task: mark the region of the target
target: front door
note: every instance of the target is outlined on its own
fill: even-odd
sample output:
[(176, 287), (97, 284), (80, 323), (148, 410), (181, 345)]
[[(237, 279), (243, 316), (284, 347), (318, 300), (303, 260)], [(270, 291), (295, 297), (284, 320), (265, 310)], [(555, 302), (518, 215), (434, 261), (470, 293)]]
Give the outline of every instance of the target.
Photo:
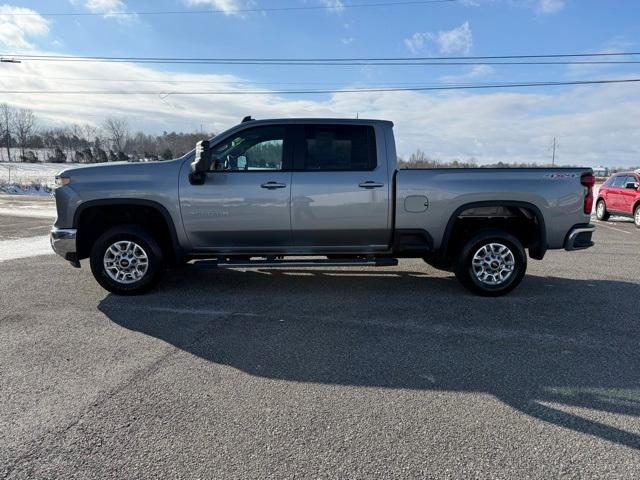
[(198, 250), (221, 251), (256, 251), (275, 250), (292, 244), (290, 214), (291, 178), (288, 127), (282, 126), (260, 126), (242, 130), (212, 146), (213, 162), (203, 185), (191, 185), (186, 177), (189, 172), (183, 172), (180, 188), (181, 209), (186, 232), (193, 247)]
[(607, 208), (610, 210), (622, 211), (624, 208), (624, 202), (622, 194), (625, 185), (626, 175), (617, 175), (614, 179), (609, 190), (607, 197)]
[(328, 252), (381, 251), (390, 248), (390, 187), (383, 140), (377, 136), (374, 126), (341, 124), (313, 125), (296, 126), (292, 199), (292, 213), (291, 218), (294, 243), (299, 248)]
[(638, 179), (634, 175), (630, 175), (625, 178), (623, 188), (620, 192), (620, 210), (626, 213), (632, 214), (634, 212), (632, 210), (634, 205), (637, 194), (637, 190), (634, 188), (627, 188), (627, 184), (632, 183), (637, 183)]

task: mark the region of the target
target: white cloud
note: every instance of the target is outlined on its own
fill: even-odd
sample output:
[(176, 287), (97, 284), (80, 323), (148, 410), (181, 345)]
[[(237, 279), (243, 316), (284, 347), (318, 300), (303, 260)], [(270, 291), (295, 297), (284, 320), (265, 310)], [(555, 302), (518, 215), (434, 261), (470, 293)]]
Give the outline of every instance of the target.
[(341, 43), (345, 45), (349, 45), (353, 43), (355, 38), (351, 37), (340, 38)]
[[(601, 74), (606, 71), (610, 74), (617, 69), (619, 70), (620, 65), (610, 64), (575, 64), (567, 66), (567, 76), (574, 79), (577, 78), (582, 79), (587, 78), (591, 75)], [(628, 40), (622, 37), (614, 37), (603, 44), (602, 48), (591, 50), (585, 53), (603, 54), (608, 53), (621, 53), (635, 50), (636, 43)], [(610, 60), (615, 61), (612, 57)]]
[(509, 6), (525, 8), (535, 11), (538, 15), (545, 14), (552, 14), (561, 11), (567, 5), (567, 0), (461, 0), (458, 2), (467, 7), (480, 7), (484, 5), (492, 5), (501, 4)]
[(208, 6), (214, 9), (219, 10), (223, 12), (227, 15), (238, 14), (238, 10), (245, 6), (241, 0), (185, 0), (185, 3), (189, 6)]
[(344, 4), (342, 0), (321, 0), (321, 3), (328, 8), (330, 12), (337, 13), (341, 13), (345, 8)]
[[(265, 95), (44, 95), (12, 94), (7, 100), (16, 106), (33, 108), (39, 116), (41, 124), (84, 122), (99, 124), (105, 116), (125, 116), (134, 128), (152, 132), (199, 129), (201, 123), (206, 130), (221, 131), (236, 124), (245, 115), (262, 118), (306, 116), (313, 117), (363, 117), (388, 119), (395, 122), (398, 152), (405, 157), (418, 147), (437, 159), (477, 159), (478, 163), (493, 163), (499, 161), (548, 162), (550, 139), (555, 135), (562, 146), (558, 162), (563, 163), (594, 165), (637, 165), (640, 158), (640, 130), (631, 119), (638, 118), (640, 110), (640, 92), (635, 84), (625, 85), (565, 87), (541, 93), (529, 90), (494, 90), (466, 92), (406, 92), (335, 94), (318, 99), (273, 94)], [(64, 63), (24, 63), (10, 65), (12, 71), (0, 76), (0, 90), (64, 90), (153, 91), (169, 93), (181, 90), (236, 90), (240, 88), (262, 89), (262, 86), (236, 85), (244, 79), (228, 75), (180, 73), (166, 73), (144, 66), (124, 63), (108, 64)], [(70, 78), (101, 78), (105, 80), (67, 80)], [(134, 81), (118, 83), (107, 79), (130, 79)], [(189, 81), (180, 85), (174, 81)]]
[(23, 49), (30, 49), (34, 47), (28, 40), (29, 37), (43, 37), (49, 34), (49, 23), (34, 10), (7, 5), (0, 5), (0, 45), (10, 48)]
[(491, 66), (487, 65), (475, 65), (467, 72), (462, 74), (456, 75), (447, 75), (439, 77), (441, 81), (449, 83), (459, 83), (468, 80), (476, 79), (488, 76), (494, 73), (495, 71)]
[(70, 0), (71, 3), (75, 5), (81, 5), (91, 12), (104, 14), (104, 18), (112, 18), (120, 23), (127, 24), (137, 21), (138, 16), (134, 13), (123, 15), (123, 13), (128, 12), (127, 6), (123, 0)]
[(551, 14), (561, 11), (565, 6), (565, 0), (539, 0), (538, 5), (537, 3), (536, 9), (537, 13), (542, 14)]
[(461, 53), (468, 54), (472, 48), (473, 42), (471, 30), (469, 26), (469, 22), (466, 22), (460, 26), (449, 31), (441, 31), (437, 33), (436, 41), (442, 53)]
[(447, 31), (415, 33), (409, 38), (404, 40), (406, 47), (413, 53), (418, 53), (425, 50), (429, 51), (433, 45), (437, 48), (437, 52), (441, 54), (469, 54), (473, 45), (473, 37), (468, 21), (458, 27)]
[(85, 7), (93, 12), (105, 13), (120, 12), (124, 11), (126, 7), (122, 0), (86, 0), (84, 3)]

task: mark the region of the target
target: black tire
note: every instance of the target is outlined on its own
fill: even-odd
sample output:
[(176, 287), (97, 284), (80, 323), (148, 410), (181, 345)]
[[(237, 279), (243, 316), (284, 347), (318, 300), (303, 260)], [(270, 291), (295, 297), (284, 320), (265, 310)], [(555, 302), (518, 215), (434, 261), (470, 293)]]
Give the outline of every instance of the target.
[(602, 221), (606, 221), (610, 218), (610, 214), (607, 210), (605, 201), (603, 199), (599, 199), (596, 203), (596, 216), (597, 220)]
[(634, 210), (634, 223), (636, 227), (640, 229), (640, 204), (636, 206)]
[[(481, 296), (494, 297), (505, 295), (518, 286), (525, 275), (527, 264), (527, 259), (525, 251), (521, 243), (517, 238), (502, 230), (486, 230), (478, 233), (465, 244), (460, 251), (454, 263), (454, 273), (463, 286), (472, 292)], [(473, 264), (474, 257), (481, 252), (483, 248), (487, 249), (487, 258), (497, 258), (484, 264), (486, 268)], [(498, 255), (496, 244), (507, 248), (510, 255), (505, 259)], [(500, 272), (504, 272), (504, 280), (500, 280)], [(479, 276), (487, 275), (484, 282)], [(509, 265), (513, 265), (509, 273), (509, 270)], [(493, 250), (489, 245), (494, 245)]]
[[(164, 261), (161, 248), (152, 235), (146, 230), (136, 225), (122, 225), (110, 229), (100, 236), (93, 245), (90, 256), (90, 264), (92, 272), (97, 282), (104, 288), (110, 292), (119, 295), (135, 295), (143, 293), (154, 287), (160, 279), (164, 270)], [(105, 266), (105, 256), (109, 248), (119, 242), (131, 242), (140, 247), (147, 260), (145, 273), (136, 272), (141, 277), (135, 281), (133, 273), (126, 276), (129, 278), (118, 281), (112, 277), (113, 273), (127, 270), (115, 266), (110, 275)], [(122, 259), (131, 271), (134, 267), (134, 263), (128, 264), (126, 259)], [(135, 262), (142, 264), (145, 260), (133, 258)], [(136, 250), (141, 257), (140, 250)]]

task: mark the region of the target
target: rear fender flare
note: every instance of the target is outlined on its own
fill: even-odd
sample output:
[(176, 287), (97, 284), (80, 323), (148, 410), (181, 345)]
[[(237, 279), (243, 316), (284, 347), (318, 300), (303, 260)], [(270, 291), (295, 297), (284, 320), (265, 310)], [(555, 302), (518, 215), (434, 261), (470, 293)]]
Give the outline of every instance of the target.
[(448, 254), (448, 248), (455, 223), (461, 213), (467, 209), (485, 207), (496, 207), (500, 206), (507, 207), (517, 207), (526, 209), (532, 212), (536, 218), (539, 226), (538, 239), (537, 245), (529, 248), (529, 254), (531, 258), (541, 260), (544, 256), (547, 250), (547, 237), (546, 226), (543, 214), (537, 206), (529, 202), (525, 202), (508, 200), (503, 201), (495, 200), (490, 201), (472, 202), (461, 205), (455, 210), (448, 220), (442, 240), (441, 247), (442, 256), (446, 258)]

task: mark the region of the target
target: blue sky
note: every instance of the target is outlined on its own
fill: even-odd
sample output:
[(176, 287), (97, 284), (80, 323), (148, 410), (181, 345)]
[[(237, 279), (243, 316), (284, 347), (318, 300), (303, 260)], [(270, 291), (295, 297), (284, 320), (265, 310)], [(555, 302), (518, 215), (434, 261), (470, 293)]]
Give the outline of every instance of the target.
[[(0, 53), (51, 53), (75, 55), (193, 57), (406, 57), (615, 52), (640, 50), (640, 1), (568, 0), (471, 0), (415, 6), (344, 8), (345, 3), (372, 3), (368, 0), (164, 0), (149, 2), (129, 0), (72, 0), (12, 1), (0, 6)], [(36, 109), (43, 123), (100, 122), (105, 115), (125, 116), (135, 128), (153, 131), (200, 128), (218, 131), (231, 126), (245, 114), (257, 116), (363, 116), (388, 118), (395, 121), (400, 153), (405, 155), (418, 148), (440, 158), (475, 158), (480, 164), (499, 160), (546, 161), (552, 136), (558, 137), (560, 158), (568, 163), (640, 165), (640, 85), (624, 85), (446, 92), (405, 92), (342, 94), (195, 97), (147, 95), (127, 96), (38, 96), (23, 94), (0, 94), (0, 101)], [(106, 64), (0, 64), (1, 90), (33, 89), (154, 90), (254, 88), (266, 89), (427, 84), (563, 80), (640, 77), (639, 65), (595, 67), (557, 66), (299, 66), (217, 66)], [(217, 14), (111, 16), (111, 12), (213, 9), (225, 10)], [(237, 9), (321, 5), (333, 7), (323, 10), (245, 13)], [(45, 16), (52, 12), (98, 13), (94, 16)], [(22, 8), (41, 16), (11, 16)]]

